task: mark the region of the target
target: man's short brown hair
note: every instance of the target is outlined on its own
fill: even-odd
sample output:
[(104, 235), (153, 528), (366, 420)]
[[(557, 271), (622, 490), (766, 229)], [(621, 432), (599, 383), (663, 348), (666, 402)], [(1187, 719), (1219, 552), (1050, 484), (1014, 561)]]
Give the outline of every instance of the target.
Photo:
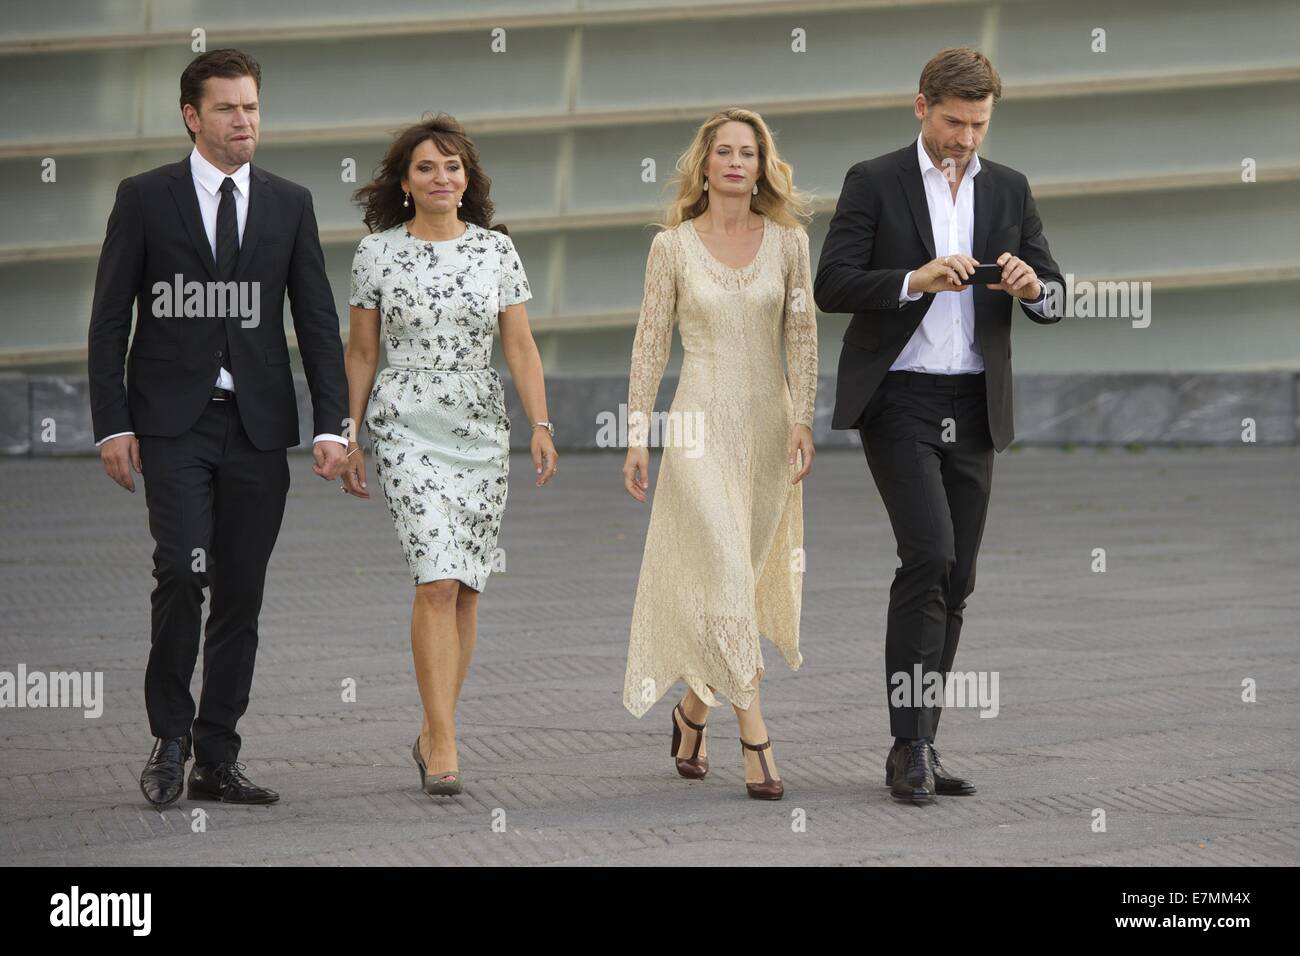
[[(186, 68), (180, 77), (180, 106), (182, 110), (187, 103), (198, 110), (204, 93), (204, 83), (209, 77), (234, 78), (251, 75), (260, 94), (261, 67), (254, 58), (234, 48), (224, 48), (203, 53), (196, 57)], [(196, 139), (195, 134), (186, 125), (187, 131), (192, 141)]]
[(967, 47), (941, 49), (925, 66), (920, 75), (919, 92), (924, 95), (928, 105), (933, 105), (948, 95), (968, 100), (982, 100), (992, 94), (995, 105), (1001, 95), (1001, 83), (999, 75), (988, 58), (977, 50)]

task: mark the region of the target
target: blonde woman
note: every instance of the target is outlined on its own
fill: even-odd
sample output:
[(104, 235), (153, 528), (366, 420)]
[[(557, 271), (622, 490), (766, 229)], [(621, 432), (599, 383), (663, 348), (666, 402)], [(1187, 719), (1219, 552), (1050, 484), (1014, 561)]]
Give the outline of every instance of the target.
[[(784, 791), (760, 708), (758, 685), (764, 670), (759, 635), (771, 640), (792, 670), (802, 663), (798, 642), (802, 579), (802, 481), (810, 472), (814, 455), (812, 431), (817, 376), (816, 324), (805, 222), (809, 219), (807, 199), (793, 187), (790, 166), (779, 158), (772, 135), (757, 112), (731, 108), (709, 118), (677, 162), (676, 196), (649, 252), (641, 312), (634, 340), (628, 398), (629, 446), (623, 471), (626, 492), (644, 504), (649, 488), (650, 416), (677, 322), (684, 350), (680, 378), (660, 443), (664, 446), (634, 607), (624, 691), (624, 706), (639, 718), (680, 679), (688, 690), (673, 712), (672, 752), (679, 775), (698, 780), (708, 772), (705, 721), (720, 692), (733, 706), (739, 723), (747, 794), (756, 799), (781, 799)], [(789, 368), (789, 382), (782, 368), (782, 345)]]

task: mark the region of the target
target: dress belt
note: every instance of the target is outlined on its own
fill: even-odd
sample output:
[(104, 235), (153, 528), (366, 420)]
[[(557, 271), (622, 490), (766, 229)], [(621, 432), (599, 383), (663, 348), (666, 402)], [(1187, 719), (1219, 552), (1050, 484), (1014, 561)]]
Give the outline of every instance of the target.
[(480, 371), (491, 369), (492, 365), (472, 366), (461, 365), (449, 366), (436, 366), (389, 363), (388, 368), (407, 370), (455, 372)]

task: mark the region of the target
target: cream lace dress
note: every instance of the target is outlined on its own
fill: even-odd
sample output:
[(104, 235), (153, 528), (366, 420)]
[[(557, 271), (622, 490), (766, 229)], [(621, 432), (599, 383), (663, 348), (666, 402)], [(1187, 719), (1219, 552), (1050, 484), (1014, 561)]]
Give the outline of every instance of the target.
[[(639, 718), (681, 679), (709, 706), (720, 705), (710, 686), (742, 709), (750, 706), (764, 665), (758, 637), (770, 639), (793, 670), (802, 663), (798, 642), (803, 566), (802, 484), (791, 484), (802, 463), (788, 464), (788, 443), (794, 423), (813, 424), (817, 374), (816, 323), (806, 231), (764, 218), (764, 233), (754, 260), (742, 269), (725, 266), (710, 253), (689, 220), (654, 237), (648, 257), (643, 302), (634, 340), (628, 398), (629, 446), (662, 445), (661, 466), (650, 490), (651, 513), (634, 606), (624, 690), (624, 706)], [(665, 426), (656, 433), (650, 414), (669, 354), (675, 320), (684, 346), (681, 373)], [(782, 366), (783, 345), (789, 369), (789, 384)]]

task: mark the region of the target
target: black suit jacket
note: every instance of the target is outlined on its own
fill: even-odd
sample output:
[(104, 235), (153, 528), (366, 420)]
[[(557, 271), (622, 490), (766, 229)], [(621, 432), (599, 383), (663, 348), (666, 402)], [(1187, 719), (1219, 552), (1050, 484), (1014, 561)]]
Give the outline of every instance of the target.
[[(844, 335), (838, 371), (832, 429), (854, 429), (868, 401), (929, 310), (934, 292), (899, 307), (899, 296), (905, 275), (935, 258), (934, 242), (916, 144), (914, 140), (901, 150), (855, 164), (847, 173), (821, 254), (814, 284), (815, 303), (822, 311), (854, 313)], [(1026, 177), (1015, 170), (980, 157), (980, 173), (974, 177), (974, 213), (972, 255), (980, 263), (991, 263), (1008, 250), (1032, 266), (1041, 282), (1064, 282), (1050, 252)], [(974, 285), (975, 337), (984, 360), (989, 424), (995, 450), (1001, 451), (1014, 439), (1010, 336), (1013, 296)], [(1025, 308), (1030, 320), (1043, 324), (1058, 322), (1060, 318), (1045, 318)]]
[[(343, 434), (348, 392), (338, 320), (325, 270), (310, 191), (255, 166), (250, 169), (248, 210), (234, 280), (260, 283), (260, 324), (245, 329), (241, 317), (159, 317), (154, 314), (155, 283), (213, 282), (219, 278), (204, 229), (188, 157), (126, 179), (120, 183), (99, 259), (89, 332), (88, 365), (93, 428), (96, 441), (118, 432), (171, 437), (188, 431), (206, 407), (223, 361), (233, 375), (241, 420), (252, 444), (263, 451), (299, 445), (297, 405), (282, 314), (286, 290), (313, 405), (314, 433)], [(133, 304), (136, 308), (135, 334), (127, 357)]]

